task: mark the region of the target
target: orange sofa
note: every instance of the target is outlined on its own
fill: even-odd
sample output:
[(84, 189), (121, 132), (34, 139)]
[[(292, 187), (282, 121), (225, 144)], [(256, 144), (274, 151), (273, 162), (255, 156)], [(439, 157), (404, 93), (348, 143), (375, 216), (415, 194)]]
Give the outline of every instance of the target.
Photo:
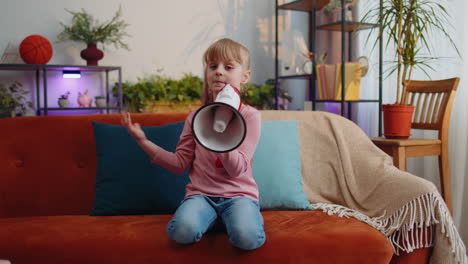
[[(115, 264), (174, 263), (365, 263), (427, 263), (430, 249), (425, 248), (397, 257), (393, 255), (392, 247), (384, 235), (368, 225), (353, 218), (342, 218), (319, 211), (263, 211), (267, 241), (261, 248), (250, 252), (241, 251), (231, 246), (224, 233), (209, 233), (197, 244), (186, 246), (177, 245), (168, 238), (165, 228), (172, 215), (102, 216), (88, 216), (94, 205), (95, 183), (97, 160), (92, 121), (113, 124), (120, 124), (120, 116), (116, 114), (104, 115), (21, 117), (0, 120), (0, 259), (9, 260), (13, 264), (111, 263)], [(144, 126), (157, 126), (184, 120), (187, 114), (163, 113), (159, 114), (136, 114), (134, 120)]]

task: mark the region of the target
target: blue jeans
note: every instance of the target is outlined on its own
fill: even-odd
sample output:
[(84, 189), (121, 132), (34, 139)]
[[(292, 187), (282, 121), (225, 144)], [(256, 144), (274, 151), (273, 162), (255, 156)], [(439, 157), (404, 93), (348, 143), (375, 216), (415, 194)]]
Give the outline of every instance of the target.
[(172, 219), (167, 225), (167, 232), (170, 238), (178, 243), (187, 244), (198, 242), (206, 232), (213, 229), (221, 222), (225, 227), (230, 243), (236, 247), (245, 250), (253, 250), (263, 245), (266, 238), (263, 227), (263, 218), (261, 214), (258, 202), (246, 197), (230, 198), (214, 197), (210, 197), (202, 195), (194, 195), (186, 198), (177, 209)]

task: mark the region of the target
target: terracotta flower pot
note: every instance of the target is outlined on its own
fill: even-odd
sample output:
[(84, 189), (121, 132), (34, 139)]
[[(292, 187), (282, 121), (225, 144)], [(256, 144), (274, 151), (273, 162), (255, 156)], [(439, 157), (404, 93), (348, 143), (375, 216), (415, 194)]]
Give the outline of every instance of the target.
[(98, 64), (98, 60), (101, 60), (104, 56), (104, 55), (103, 51), (99, 50), (96, 45), (95, 43), (92, 43), (88, 44), (87, 48), (81, 51), (80, 55), (81, 57), (82, 58), (87, 61), (87, 65), (90, 66), (97, 66)]
[(398, 105), (383, 105), (384, 132), (384, 137), (391, 139), (408, 139), (411, 135), (411, 125), (414, 109), (414, 105)]

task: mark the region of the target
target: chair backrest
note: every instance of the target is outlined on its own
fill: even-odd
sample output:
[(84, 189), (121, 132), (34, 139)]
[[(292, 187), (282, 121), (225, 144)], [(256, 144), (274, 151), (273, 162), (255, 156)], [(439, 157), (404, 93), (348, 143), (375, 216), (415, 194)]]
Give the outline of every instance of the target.
[(425, 81), (411, 80), (405, 82), (406, 89), (403, 95), (403, 104), (410, 104), (415, 106), (411, 128), (418, 129), (424, 129), (439, 130), (439, 139), (443, 133), (444, 134), (448, 133), (451, 112), (454, 99), (460, 78), (459, 77), (450, 79)]

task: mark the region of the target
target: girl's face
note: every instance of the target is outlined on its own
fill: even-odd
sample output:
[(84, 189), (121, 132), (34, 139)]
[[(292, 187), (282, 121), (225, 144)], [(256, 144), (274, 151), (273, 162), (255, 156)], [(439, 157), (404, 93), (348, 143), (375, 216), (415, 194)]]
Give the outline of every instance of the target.
[(229, 84), (239, 89), (241, 88), (241, 86), (248, 82), (250, 75), (250, 71), (244, 69), (244, 67), (239, 62), (228, 60), (230, 61), (213, 61), (208, 63), (206, 67), (206, 77), (207, 79), (209, 92), (211, 95), (212, 102), (216, 97), (216, 96), (225, 85)]

